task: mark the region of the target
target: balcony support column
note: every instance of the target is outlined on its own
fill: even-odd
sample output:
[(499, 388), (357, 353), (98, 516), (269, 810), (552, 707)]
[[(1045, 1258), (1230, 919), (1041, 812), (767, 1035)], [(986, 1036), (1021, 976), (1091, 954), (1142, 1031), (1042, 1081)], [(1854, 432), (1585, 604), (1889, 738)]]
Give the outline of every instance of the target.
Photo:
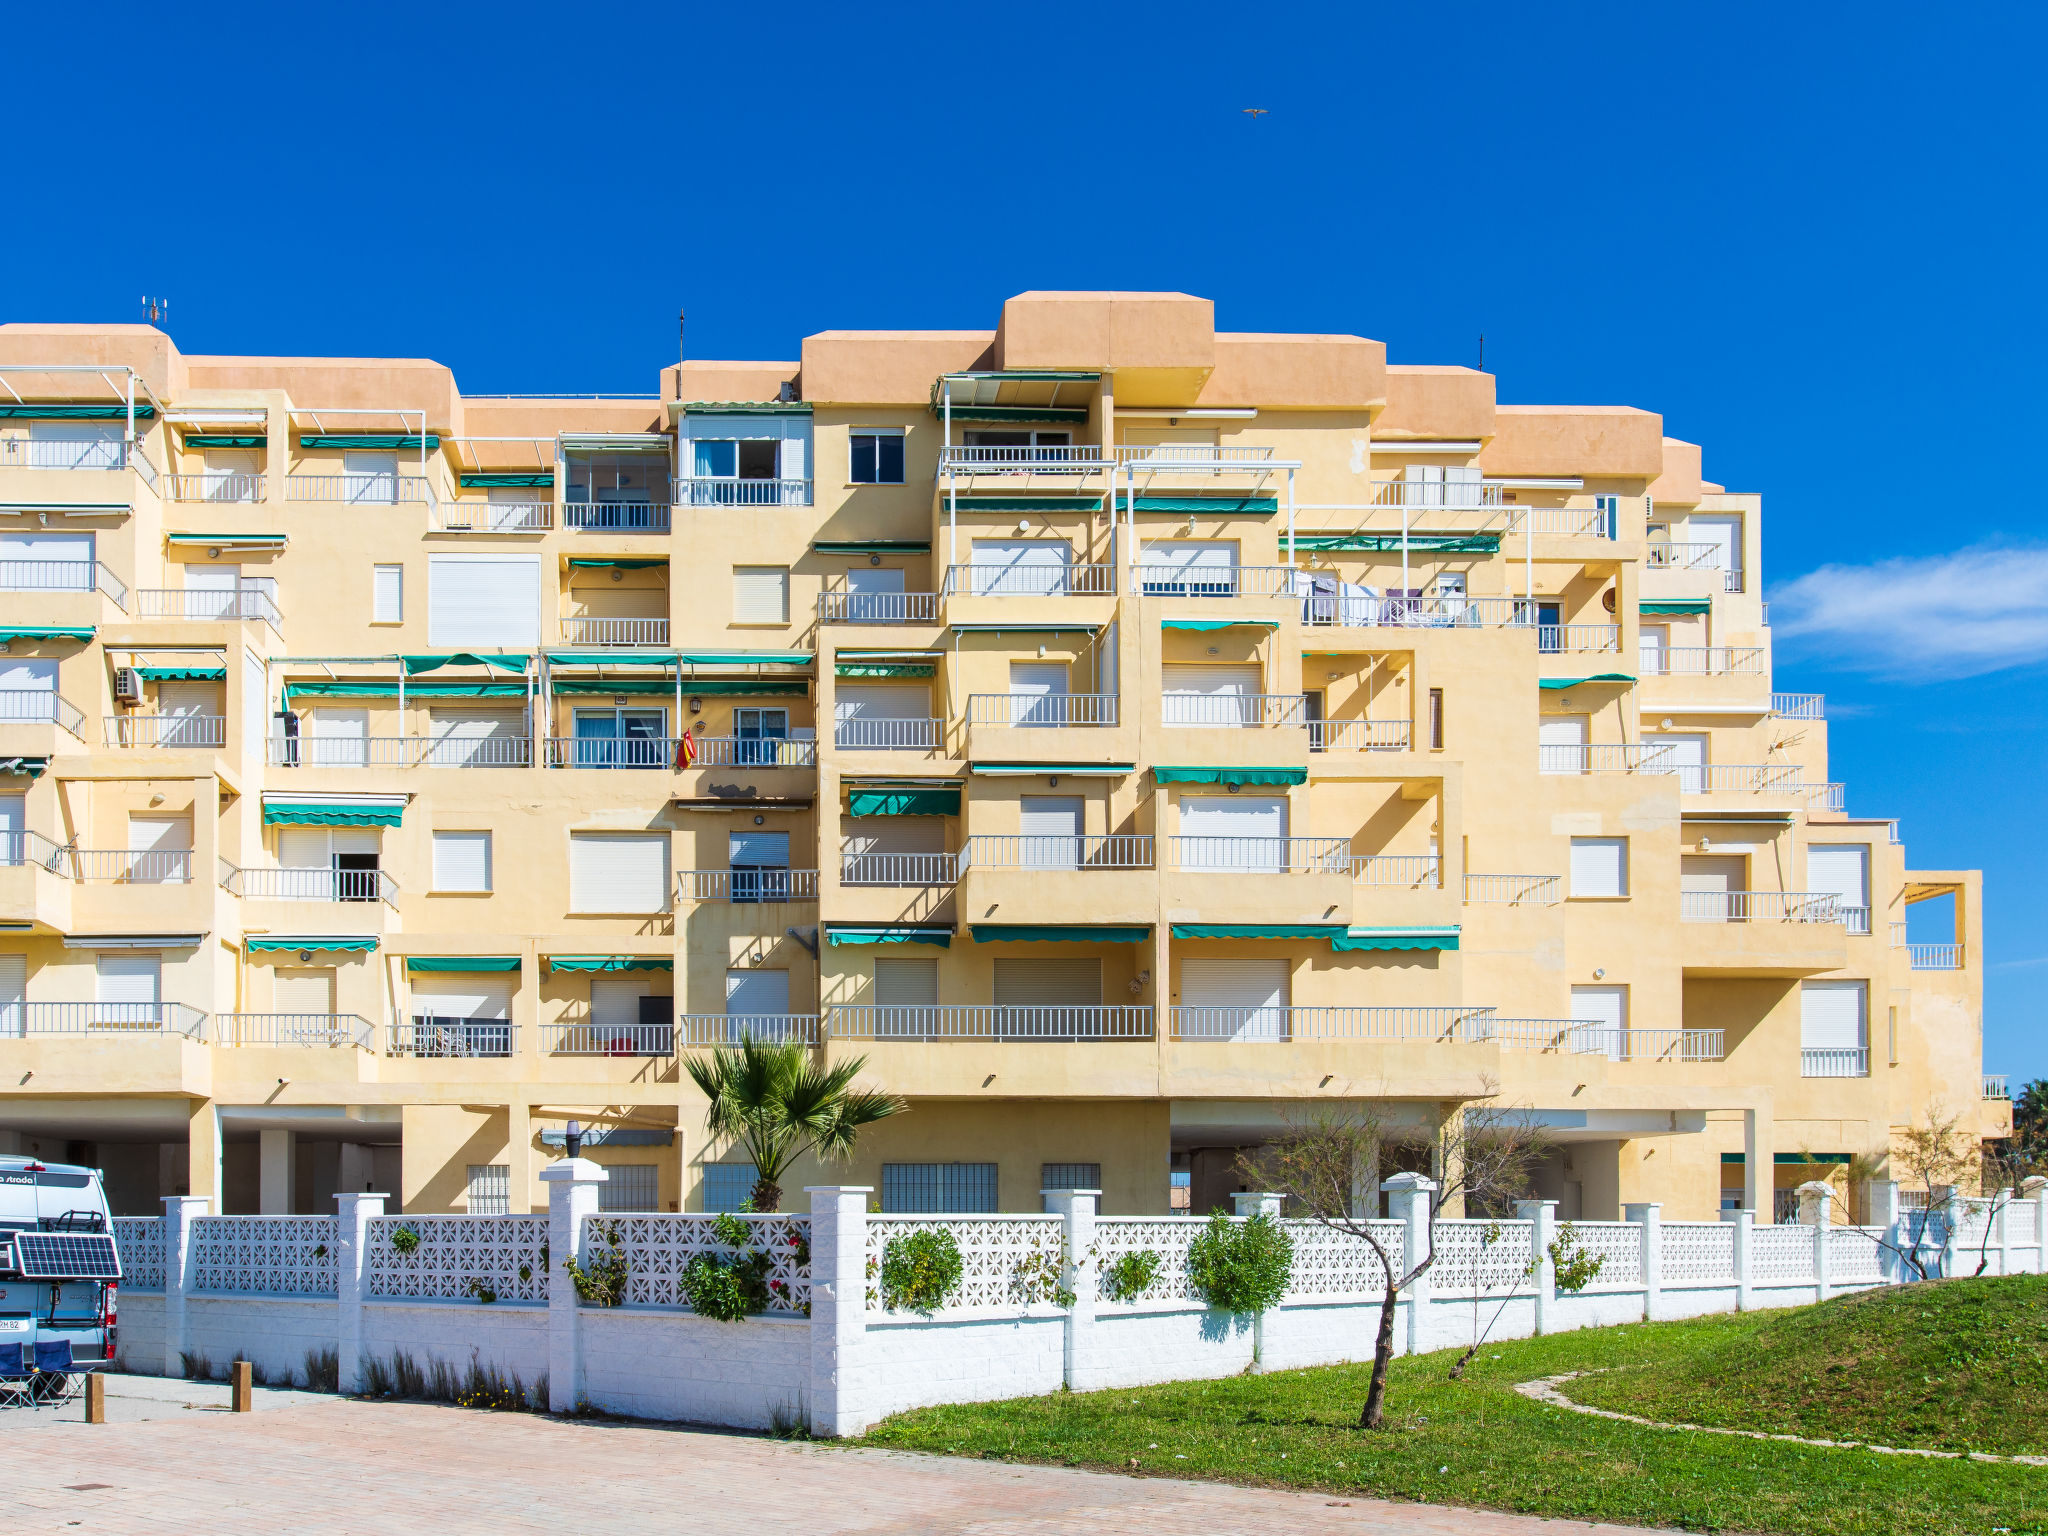
[(288, 1215), (292, 1213), (295, 1178), (295, 1137), (289, 1128), (264, 1128), (259, 1133), (259, 1213), (263, 1215)]
[(1757, 1223), (1770, 1223), (1774, 1218), (1773, 1111), (1767, 1105), (1743, 1110), (1744, 1150), (1744, 1208), (1752, 1212)]
[(533, 1209), (532, 1126), (529, 1106), (522, 1095), (515, 1095), (508, 1105), (507, 1153), (509, 1194), (508, 1213), (514, 1215), (530, 1214)]
[(220, 1210), (222, 1193), (222, 1158), (218, 1104), (210, 1098), (188, 1101), (188, 1165), (187, 1194), (214, 1200), (216, 1210)]

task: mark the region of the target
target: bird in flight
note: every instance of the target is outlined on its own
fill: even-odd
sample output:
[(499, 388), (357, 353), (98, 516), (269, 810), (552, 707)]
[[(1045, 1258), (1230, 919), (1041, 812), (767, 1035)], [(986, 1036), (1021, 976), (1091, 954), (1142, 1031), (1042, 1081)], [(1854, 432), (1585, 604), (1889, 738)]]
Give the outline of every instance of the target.
[(1268, 109), (1258, 108), (1241, 109), (1248, 115), (1252, 115), (1255, 118), (1260, 115), (1266, 115)]

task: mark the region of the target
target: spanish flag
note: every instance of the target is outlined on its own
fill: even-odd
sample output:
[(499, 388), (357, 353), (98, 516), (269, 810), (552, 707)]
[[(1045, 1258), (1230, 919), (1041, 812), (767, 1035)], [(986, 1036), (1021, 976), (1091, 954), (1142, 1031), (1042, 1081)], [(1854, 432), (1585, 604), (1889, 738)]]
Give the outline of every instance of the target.
[(675, 759), (675, 770), (681, 771), (690, 767), (694, 762), (697, 755), (697, 750), (692, 731), (686, 729), (678, 741)]

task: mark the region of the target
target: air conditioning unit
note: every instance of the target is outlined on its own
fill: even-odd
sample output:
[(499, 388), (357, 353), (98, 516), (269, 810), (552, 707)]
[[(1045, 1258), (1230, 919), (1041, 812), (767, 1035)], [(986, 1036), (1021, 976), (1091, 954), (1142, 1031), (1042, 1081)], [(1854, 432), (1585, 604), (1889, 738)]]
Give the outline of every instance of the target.
[(143, 680), (139, 671), (130, 667), (117, 667), (113, 673), (113, 693), (117, 702), (127, 705), (140, 705), (143, 701)]

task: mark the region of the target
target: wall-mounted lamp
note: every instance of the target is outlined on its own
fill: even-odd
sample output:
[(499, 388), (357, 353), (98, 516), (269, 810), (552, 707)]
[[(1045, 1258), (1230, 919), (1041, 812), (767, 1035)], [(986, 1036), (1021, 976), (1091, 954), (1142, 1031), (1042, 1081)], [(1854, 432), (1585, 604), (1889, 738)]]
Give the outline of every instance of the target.
[(759, 826), (765, 825), (765, 816), (760, 814), (756, 814), (753, 819), (754, 825)]
[(1048, 786), (1056, 788), (1060, 781), (1058, 776), (1055, 775), (1048, 778)]
[(1025, 534), (1031, 531), (1032, 524), (1028, 518), (1020, 518), (1016, 531), (1020, 534)]
[(565, 1130), (565, 1145), (567, 1156), (573, 1159), (581, 1156), (583, 1135), (583, 1131), (579, 1121), (572, 1119), (567, 1122)]
[(615, 583), (623, 582), (623, 571), (619, 569), (615, 568), (610, 573), (610, 580)]
[(1595, 980), (1600, 980), (1604, 979), (1605, 973), (1604, 968), (1596, 968), (1592, 973)]
[(1711, 849), (1712, 845), (1710, 837), (1703, 835), (1699, 838), (1698, 845), (1699, 850), (1704, 853)]
[(878, 554), (870, 554), (868, 558), (868, 562), (871, 567), (879, 567), (881, 563), (881, 556)]
[(301, 949), (298, 953), (298, 959), (303, 964), (310, 963), (313, 958), (313, 951), (309, 949)]
[(691, 696), (688, 700), (688, 708), (693, 715), (701, 713), (703, 707), (702, 698), (698, 696)]
[(1234, 795), (1240, 793), (1242, 785), (1235, 783), (1226, 785), (1227, 793)]

